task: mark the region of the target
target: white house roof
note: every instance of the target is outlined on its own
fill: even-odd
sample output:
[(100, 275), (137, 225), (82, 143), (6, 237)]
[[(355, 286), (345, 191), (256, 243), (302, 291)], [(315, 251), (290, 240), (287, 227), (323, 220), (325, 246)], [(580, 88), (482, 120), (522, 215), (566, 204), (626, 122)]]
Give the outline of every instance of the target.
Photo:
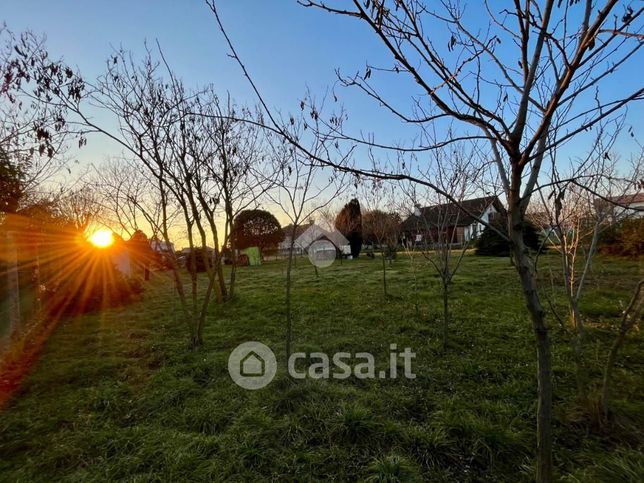
[(339, 248), (349, 245), (348, 240), (337, 230), (327, 230), (315, 224), (311, 224), (295, 241), (295, 245), (303, 249), (307, 249), (312, 243), (322, 238), (326, 238)]

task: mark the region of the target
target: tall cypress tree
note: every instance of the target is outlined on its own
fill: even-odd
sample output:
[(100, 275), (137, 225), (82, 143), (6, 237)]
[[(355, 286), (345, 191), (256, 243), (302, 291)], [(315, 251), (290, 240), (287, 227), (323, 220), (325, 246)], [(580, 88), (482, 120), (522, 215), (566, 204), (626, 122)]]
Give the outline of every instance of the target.
[(350, 245), (352, 258), (357, 258), (360, 252), (363, 238), (362, 233), (362, 220), (360, 204), (358, 200), (355, 198), (346, 204), (338, 214), (335, 220), (335, 228), (339, 231), (348, 239)]

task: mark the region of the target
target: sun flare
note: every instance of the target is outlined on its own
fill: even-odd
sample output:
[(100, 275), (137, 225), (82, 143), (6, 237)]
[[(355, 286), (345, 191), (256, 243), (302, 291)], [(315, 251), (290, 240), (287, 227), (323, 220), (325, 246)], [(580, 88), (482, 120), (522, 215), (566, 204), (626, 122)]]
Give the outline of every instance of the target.
[(106, 248), (113, 244), (113, 234), (111, 230), (105, 229), (99, 229), (92, 234), (88, 239), (93, 245), (99, 248)]

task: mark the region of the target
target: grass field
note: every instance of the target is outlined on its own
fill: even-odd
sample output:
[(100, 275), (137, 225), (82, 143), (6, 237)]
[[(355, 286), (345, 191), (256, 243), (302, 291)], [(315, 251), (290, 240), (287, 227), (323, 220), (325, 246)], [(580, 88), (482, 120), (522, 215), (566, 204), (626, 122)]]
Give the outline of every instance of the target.
[[(128, 307), (63, 322), (49, 340), (40, 359), (8, 407), (0, 413), (0, 481), (84, 480), (181, 481), (337, 480), (404, 481), (531, 481), (535, 454), (535, 355), (533, 337), (514, 271), (507, 259), (467, 257), (455, 281), (451, 303), (453, 318), (448, 352), (441, 352), (441, 301), (438, 280), (429, 267), (422, 268), (401, 256), (387, 272), (391, 297), (383, 299), (379, 260), (360, 259), (336, 264), (316, 274), (306, 259), (299, 259), (294, 274), (294, 350), (309, 352), (372, 352), (379, 369), (386, 367), (390, 342), (417, 352), (413, 367), (417, 379), (290, 380), (281, 366), (273, 383), (259, 391), (247, 391), (233, 384), (227, 372), (227, 357), (236, 344), (255, 339), (272, 347), (281, 363), (284, 359), (284, 262), (239, 269), (236, 300), (212, 308), (205, 332), (205, 346), (197, 352), (187, 351), (187, 334), (169, 284), (160, 275), (149, 284), (141, 301)], [(577, 405), (569, 336), (551, 316), (555, 386), (554, 454), (558, 477), (564, 481), (644, 481), (644, 352), (642, 333), (630, 334), (615, 371), (614, 418), (609, 427), (596, 427), (587, 409)], [(593, 379), (598, 381), (622, 306), (643, 271), (641, 263), (601, 258), (595, 265), (581, 309), (590, 320), (586, 354)], [(548, 265), (557, 271), (559, 260), (553, 255), (543, 258), (541, 273), (549, 281)], [(560, 295), (556, 306), (566, 313)]]

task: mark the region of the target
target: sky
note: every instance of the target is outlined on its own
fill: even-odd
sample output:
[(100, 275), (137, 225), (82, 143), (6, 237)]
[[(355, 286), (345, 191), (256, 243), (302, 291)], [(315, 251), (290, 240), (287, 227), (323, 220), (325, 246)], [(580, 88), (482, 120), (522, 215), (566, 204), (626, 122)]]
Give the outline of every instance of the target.
[[(46, 36), (48, 49), (53, 57), (63, 57), (67, 63), (78, 67), (83, 76), (90, 79), (101, 74), (111, 51), (120, 47), (141, 54), (146, 41), (153, 45), (158, 40), (172, 69), (187, 85), (196, 87), (212, 83), (219, 93), (229, 92), (239, 104), (255, 104), (257, 100), (234, 60), (228, 56), (228, 49), (207, 6), (200, 0), (3, 0), (0, 17), (13, 32), (29, 29)], [(336, 68), (349, 75), (364, 70), (366, 63), (391, 66), (392, 60), (378, 41), (360, 22), (300, 6), (295, 0), (220, 0), (218, 4), (222, 20), (237, 50), (269, 105), (282, 112), (295, 111), (307, 88), (319, 96), (336, 84)], [(391, 143), (415, 137), (416, 132), (391, 116), (366, 96), (352, 89), (336, 88), (336, 93), (349, 114), (348, 126), (355, 132), (375, 132), (378, 140)], [(120, 149), (103, 138), (90, 137), (88, 145), (74, 154), (81, 162), (81, 166), (102, 163), (105, 159), (120, 154)], [(416, 89), (412, 82), (380, 82), (383, 92), (396, 103), (409, 106), (410, 96)], [(640, 63), (633, 62), (622, 78), (634, 85), (641, 84)], [(642, 125), (642, 110), (635, 106), (629, 112), (628, 125)], [(565, 155), (573, 155), (585, 149), (584, 140), (568, 145)], [(612, 89), (621, 90), (625, 85), (617, 84)], [(468, 9), (477, 8), (474, 1)], [(624, 151), (628, 152), (632, 146), (625, 146)]]
[[(142, 54), (146, 40), (152, 46), (158, 40), (171, 67), (190, 87), (212, 83), (220, 93), (227, 92), (241, 104), (253, 104), (258, 101), (241, 75), (240, 67), (228, 56), (228, 49), (207, 6), (200, 0), (81, 1), (77, 0), (4, 0), (0, 18), (14, 32), (30, 29), (36, 33), (46, 35), (48, 49), (53, 57), (61, 56), (70, 64), (78, 67), (83, 76), (91, 80), (103, 72), (106, 60), (112, 50), (120, 47)], [(333, 87), (336, 81), (335, 69), (353, 73), (364, 68), (366, 61), (389, 61), (379, 45), (365, 33), (357, 34), (355, 22), (349, 22), (312, 9), (307, 9), (290, 0), (266, 1), (237, 0), (219, 2), (222, 19), (241, 56), (270, 106), (283, 111), (296, 110), (307, 88), (320, 95)], [(342, 96), (342, 102), (360, 119), (377, 120), (391, 129), (389, 116), (383, 116), (380, 109), (363, 96)], [(81, 160), (100, 156), (108, 141), (98, 139), (77, 155)]]

